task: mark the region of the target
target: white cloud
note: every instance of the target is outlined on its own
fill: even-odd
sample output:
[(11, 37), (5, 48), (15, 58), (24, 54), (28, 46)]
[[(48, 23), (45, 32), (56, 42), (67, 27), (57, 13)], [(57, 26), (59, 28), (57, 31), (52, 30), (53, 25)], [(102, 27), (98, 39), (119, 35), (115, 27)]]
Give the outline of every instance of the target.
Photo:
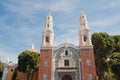
[(58, 45), (63, 43), (67, 41), (69, 43), (73, 44), (78, 45), (78, 40), (79, 42), (78, 38), (78, 34), (69, 33), (65, 33), (63, 34), (62, 34), (58, 36), (56, 36), (55, 41), (55, 45)]
[(77, 2), (74, 0), (75, 1), (64, 0), (60, 0), (62, 1), (57, 1), (52, 3), (51, 8), (56, 11), (61, 12), (71, 12), (76, 8), (75, 4)]
[[(12, 48), (10, 47), (16, 47), (16, 48), (18, 52), (20, 47), (21, 48), (23, 49), (23, 45), (25, 46), (24, 49), (25, 48), (31, 44), (33, 42), (38, 41), (39, 43), (39, 40), (35, 40), (39, 37), (41, 37), (42, 29), (43, 26), (44, 28), (44, 20), (46, 15), (44, 13), (48, 11), (49, 8), (53, 10), (52, 11), (60, 13), (61, 15), (57, 14), (57, 19), (59, 19), (60, 20), (56, 20), (57, 24), (55, 23), (57, 31), (56, 29), (55, 33), (55, 45), (57, 45), (66, 41), (70, 42), (70, 43), (78, 45), (79, 40), (78, 39), (78, 33), (79, 27), (78, 22), (76, 22), (75, 16), (80, 17), (79, 16), (79, 15), (77, 16), (76, 13), (80, 14), (79, 13), (80, 8), (83, 6), (88, 9), (87, 14), (89, 14), (89, 10), (91, 10), (91, 7), (94, 11), (98, 10), (109, 9), (113, 8), (118, 7), (120, 6), (120, 1), (116, 2), (118, 1), (111, 2), (113, 1), (108, 1), (106, 2), (105, 0), (94, 2), (90, 1), (90, 3), (86, 1), (82, 3), (82, 0), (62, 0), (58, 1), (56, 0), (50, 1), (32, 0), (19, 0), (21, 1), (15, 0), (17, 1), (13, 1), (5, 2), (7, 1), (2, 1), (2, 5), (4, 5), (4, 7), (9, 13), (5, 14), (5, 16), (1, 16), (0, 14), (0, 30), (3, 31), (3, 34), (7, 34), (7, 37), (10, 37), (10, 39), (15, 44), (11, 43), (12, 45), (6, 45), (5, 41), (6, 42), (8, 42), (5, 37), (1, 34), (0, 33), (0, 38), (2, 38), (4, 37), (5, 42), (0, 41), (0, 43), (4, 43), (0, 46), (1, 47), (3, 48), (0, 48), (0, 59), (1, 57), (4, 61), (5, 60), (10, 57), (10, 59), (14, 60), (15, 59), (17, 58), (17, 55), (15, 51), (6, 51), (7, 49), (9, 50)], [(108, 28), (112, 27), (115, 30), (113, 27), (116, 25), (119, 25), (120, 17), (120, 15), (119, 14), (112, 16), (111, 16), (108, 14), (109, 17), (101, 18), (92, 20), (91, 23), (89, 20), (88, 22), (90, 26), (91, 27), (98, 30), (101, 28)], [(14, 25), (12, 25), (6, 24), (6, 20), (8, 20), (12, 13), (16, 19)], [(99, 15), (97, 12), (93, 15)], [(119, 33), (119, 31), (114, 32), (117, 33)], [(73, 18), (68, 18), (68, 17), (72, 17)], [(64, 18), (64, 20), (60, 19), (63, 18)], [(2, 47), (3, 44), (5, 47)], [(14, 54), (10, 53), (13, 52), (14, 52)], [(6, 48), (6, 46), (8, 46), (8, 48)], [(17, 46), (15, 45), (16, 43), (17, 45)], [(39, 45), (41, 44), (36, 44)], [(60, 16), (62, 15), (62, 17)], [(111, 33), (113, 33), (112, 31)], [(92, 5), (93, 4), (95, 5)], [(55, 15), (56, 17), (56, 14)]]
[(108, 2), (100, 6), (101, 9), (109, 9), (117, 7), (120, 7), (120, 1), (116, 1), (118, 0), (114, 1), (108, 1), (110, 2), (106, 1)]
[(74, 24), (69, 25), (71, 24), (62, 24), (62, 26), (61, 24), (59, 28), (58, 26), (58, 28), (60, 32), (59, 34), (55, 36), (55, 45), (58, 45), (65, 42), (66, 41), (72, 44), (78, 45), (78, 40), (79, 42), (78, 37), (79, 37), (78, 34), (79, 29), (78, 25)]
[(94, 27), (92, 26), (97, 27), (104, 27), (102, 28), (107, 27), (109, 27), (114, 25), (120, 21), (120, 15), (119, 14), (117, 15), (111, 16), (103, 18), (97, 20), (97, 19), (94, 21), (89, 22), (91, 27)]
[(97, 32), (107, 32), (107, 33), (112, 35), (119, 34), (120, 33), (119, 29), (120, 31), (119, 23), (120, 19), (120, 15), (119, 14), (115, 14), (115, 15), (110, 17), (109, 15), (108, 17), (106, 16), (105, 18), (101, 18), (97, 20), (97, 19), (89, 22), (89, 24), (92, 29), (91, 28), (92, 33)]
[(88, 11), (92, 11), (92, 12), (96, 11), (94, 12), (98, 11), (96, 12), (107, 10), (107, 11), (104, 12), (108, 12), (108, 10), (114, 10), (114, 9), (117, 10), (115, 9), (120, 7), (120, 0), (108, 0), (110, 1), (105, 0), (101, 0), (97, 1), (99, 0), (95, 1), (91, 0), (93, 1), (82, 1), (85, 3), (80, 5), (83, 5), (80, 7), (83, 7), (83, 11), (85, 9)]
[(3, 60), (1, 61), (6, 62), (8, 58), (13, 62), (15, 62), (13, 63), (17, 62), (17, 55), (11, 53), (4, 50), (5, 49), (0, 48), (0, 60)]
[[(12, 2), (10, 3), (2, 2), (3, 5), (7, 7), (7, 8), (13, 12), (15, 12), (19, 14), (27, 16), (27, 14), (30, 15), (28, 14), (33, 14), (37, 12), (38, 11), (45, 10), (49, 10), (47, 9), (51, 8), (55, 11), (62, 12), (67, 12), (71, 11), (75, 8), (77, 7), (75, 5), (76, 1), (63, 0), (59, 1), (55, 1), (45, 2), (39, 1), (35, 0), (37, 1), (24, 1), (26, 2), (20, 1), (16, 1), (16, 4), (15, 2), (16, 5), (12, 4)], [(13, 2), (14, 4), (14, 1)]]

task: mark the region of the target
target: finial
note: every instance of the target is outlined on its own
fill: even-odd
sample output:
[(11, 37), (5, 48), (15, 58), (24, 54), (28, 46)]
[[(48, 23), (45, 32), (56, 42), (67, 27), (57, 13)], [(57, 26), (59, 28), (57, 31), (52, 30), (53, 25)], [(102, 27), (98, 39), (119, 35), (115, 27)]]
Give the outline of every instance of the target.
[(64, 44), (66, 44), (64, 45), (68, 44), (68, 42), (66, 39)]
[(7, 60), (7, 63), (11, 62), (10, 61), (9, 57)]
[(81, 14), (84, 14), (84, 12), (82, 8), (81, 9)]
[(86, 16), (82, 8), (81, 11), (80, 17), (82, 18), (86, 18)]
[(49, 16), (51, 12), (51, 9), (49, 9)]
[(32, 43), (30, 49), (28, 49), (29, 51), (36, 52), (35, 48), (34, 47), (34, 43)]
[(67, 47), (68, 47), (68, 43), (69, 44), (67, 40), (65, 40), (64, 46)]
[(34, 49), (34, 43), (32, 43), (31, 48), (33, 51)]

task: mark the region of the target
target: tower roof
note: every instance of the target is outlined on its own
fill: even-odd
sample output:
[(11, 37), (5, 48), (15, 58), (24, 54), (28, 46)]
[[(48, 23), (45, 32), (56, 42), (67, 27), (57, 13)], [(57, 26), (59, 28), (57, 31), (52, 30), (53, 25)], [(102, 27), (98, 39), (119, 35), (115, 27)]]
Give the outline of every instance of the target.
[(32, 43), (30, 48), (28, 50), (32, 52), (37, 52), (34, 47), (34, 43)]
[(80, 15), (80, 18), (82, 18), (86, 19), (86, 14), (82, 11)]
[(49, 9), (48, 15), (51, 15), (51, 10)]
[(87, 19), (86, 14), (82, 11), (80, 15), (80, 28), (81, 30), (85, 29), (89, 30), (89, 27)]
[(44, 30), (48, 30), (53, 31), (53, 22), (51, 12), (49, 9), (48, 16), (47, 14), (45, 25)]

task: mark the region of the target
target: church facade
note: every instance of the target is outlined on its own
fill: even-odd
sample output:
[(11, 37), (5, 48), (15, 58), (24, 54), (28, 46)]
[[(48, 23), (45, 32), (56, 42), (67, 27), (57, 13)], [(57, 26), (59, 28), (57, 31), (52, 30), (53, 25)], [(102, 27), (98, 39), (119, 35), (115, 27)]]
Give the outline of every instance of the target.
[(48, 17), (47, 15), (46, 20), (44, 28), (42, 34), (42, 42), (40, 52), (40, 61), (38, 75), (38, 80), (96, 80), (96, 71), (94, 57), (93, 44), (92, 46), (90, 30), (88, 24), (88, 22), (86, 16), (83, 12), (80, 15), (80, 19), (79, 23), (80, 23), (78, 34), (79, 40), (78, 39), (79, 43), (78, 46), (71, 44), (67, 42), (64, 43), (57, 46), (57, 47), (53, 45), (54, 41), (54, 37), (53, 22), (52, 16), (49, 11)]

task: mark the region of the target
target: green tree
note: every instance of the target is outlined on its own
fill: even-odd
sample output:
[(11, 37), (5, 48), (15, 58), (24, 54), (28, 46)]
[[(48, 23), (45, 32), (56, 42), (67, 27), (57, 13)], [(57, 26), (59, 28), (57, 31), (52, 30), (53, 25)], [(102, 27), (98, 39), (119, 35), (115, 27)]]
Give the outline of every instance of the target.
[(106, 60), (107, 67), (106, 71), (104, 73), (104, 79), (107, 80), (116, 80), (115, 77), (114, 73), (111, 71), (110, 63), (111, 65), (110, 60), (110, 58), (108, 56)]
[(115, 45), (114, 49), (115, 48), (114, 52), (120, 52), (120, 35), (114, 35), (113, 37), (114, 39)]
[(120, 80), (120, 53), (113, 53), (110, 57), (110, 61), (109, 61), (112, 72), (115, 74), (116, 80)]
[(94, 46), (94, 50), (95, 54), (94, 53), (95, 59), (95, 61), (97, 73), (99, 77), (100, 80), (103, 80), (104, 78), (104, 72), (106, 71), (107, 65), (105, 61), (106, 61), (107, 57), (108, 56), (112, 53), (114, 49), (114, 44), (115, 46), (113, 37), (109, 35), (106, 33), (98, 32), (100, 33), (94, 33), (92, 36), (92, 42)]
[(27, 50), (23, 52), (18, 56), (18, 71), (22, 72), (26, 74), (27, 80), (31, 80), (30, 79), (32, 80), (33, 74), (37, 69), (38, 67), (39, 61), (39, 57), (37, 52), (32, 52)]
[(4, 63), (1, 61), (0, 62), (0, 80), (1, 80), (3, 72)]

